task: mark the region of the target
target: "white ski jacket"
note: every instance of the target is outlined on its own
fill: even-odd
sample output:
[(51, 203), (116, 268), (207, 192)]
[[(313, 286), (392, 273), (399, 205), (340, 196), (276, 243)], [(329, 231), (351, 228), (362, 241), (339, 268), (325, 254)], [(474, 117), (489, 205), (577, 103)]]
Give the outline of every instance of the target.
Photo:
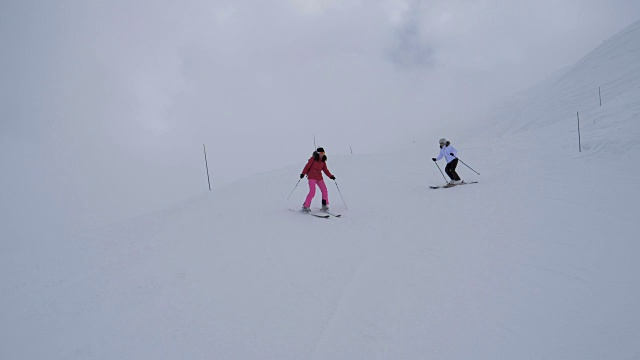
[[(441, 148), (440, 153), (436, 159), (437, 160), (439, 160), (445, 157), (447, 163), (451, 162), (451, 161), (457, 157), (458, 150), (453, 147), (453, 146), (449, 144), (448, 146), (445, 146)], [(453, 152), (454, 156), (449, 155)]]

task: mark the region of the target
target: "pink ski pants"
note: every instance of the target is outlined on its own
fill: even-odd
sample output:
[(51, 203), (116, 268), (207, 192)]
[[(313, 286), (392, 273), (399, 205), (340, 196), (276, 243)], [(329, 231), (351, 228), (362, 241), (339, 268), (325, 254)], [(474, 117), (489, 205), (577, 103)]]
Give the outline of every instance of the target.
[(309, 208), (311, 204), (312, 200), (315, 195), (316, 191), (316, 184), (320, 188), (323, 200), (325, 200), (327, 205), (329, 205), (328, 194), (327, 188), (325, 182), (322, 180), (318, 180), (310, 179), (308, 180), (309, 188), (309, 192), (304, 203), (304, 207)]

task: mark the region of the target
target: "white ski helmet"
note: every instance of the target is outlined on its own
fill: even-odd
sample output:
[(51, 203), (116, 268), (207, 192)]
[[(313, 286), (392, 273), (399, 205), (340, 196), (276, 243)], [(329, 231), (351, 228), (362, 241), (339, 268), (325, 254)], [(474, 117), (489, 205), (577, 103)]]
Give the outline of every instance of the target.
[(447, 140), (444, 138), (442, 138), (439, 140), (439, 144), (443, 146), (445, 145)]

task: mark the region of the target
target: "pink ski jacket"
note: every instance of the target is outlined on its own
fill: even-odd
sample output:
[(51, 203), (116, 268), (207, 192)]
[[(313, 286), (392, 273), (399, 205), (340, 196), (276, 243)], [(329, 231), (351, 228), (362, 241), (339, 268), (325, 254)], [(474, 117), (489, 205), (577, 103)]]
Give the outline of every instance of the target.
[(322, 171), (329, 177), (334, 177), (328, 169), (326, 163), (326, 154), (321, 160), (318, 153), (314, 152), (312, 157), (309, 159), (302, 172), (302, 174), (306, 174), (309, 179), (318, 180), (323, 180)]

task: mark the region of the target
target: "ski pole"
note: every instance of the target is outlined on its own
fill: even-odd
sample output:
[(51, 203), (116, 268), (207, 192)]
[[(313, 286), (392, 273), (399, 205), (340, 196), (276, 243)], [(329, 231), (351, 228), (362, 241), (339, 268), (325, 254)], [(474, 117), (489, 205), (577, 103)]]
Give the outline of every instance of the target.
[(336, 183), (336, 186), (341, 197), (344, 205), (346, 210), (348, 210), (346, 202), (345, 202), (338, 185), (336, 180), (334, 179), (333, 178), (335, 185)]
[(457, 158), (458, 160), (466, 166), (477, 174), (480, 175), (480, 173), (476, 172), (476, 171), (466, 164), (459, 158)]
[(302, 179), (301, 177), (296, 184), (294, 188), (290, 194), (287, 198), (287, 201), (293, 193), (297, 187), (299, 183)]
[(446, 183), (447, 181), (447, 180), (438, 164), (436, 164), (438, 163), (434, 161), (434, 163), (438, 168), (440, 171), (445, 181)]

